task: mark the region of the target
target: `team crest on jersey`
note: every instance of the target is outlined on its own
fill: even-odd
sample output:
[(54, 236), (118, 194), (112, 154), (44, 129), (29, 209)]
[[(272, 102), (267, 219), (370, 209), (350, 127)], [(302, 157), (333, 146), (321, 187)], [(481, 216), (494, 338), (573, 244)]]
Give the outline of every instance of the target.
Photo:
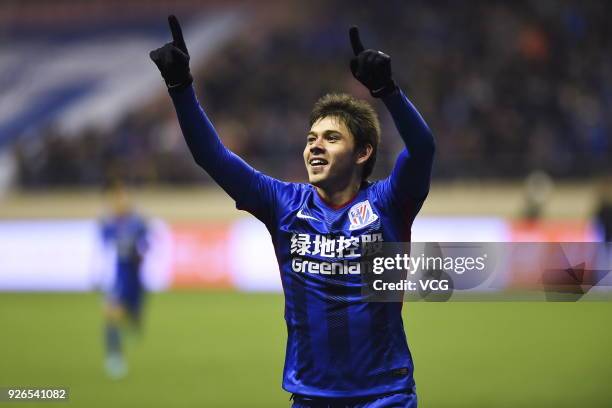
[(351, 207), (349, 211), (349, 215), (350, 225), (349, 230), (354, 230), (362, 228), (376, 221), (378, 217), (374, 212), (368, 200), (356, 204)]

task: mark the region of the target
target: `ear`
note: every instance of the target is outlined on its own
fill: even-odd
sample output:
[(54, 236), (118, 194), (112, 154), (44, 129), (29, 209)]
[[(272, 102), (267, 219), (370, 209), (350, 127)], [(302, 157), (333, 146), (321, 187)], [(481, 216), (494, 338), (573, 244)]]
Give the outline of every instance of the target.
[(373, 153), (373, 147), (372, 145), (368, 143), (357, 151), (356, 164), (363, 164), (367, 162)]

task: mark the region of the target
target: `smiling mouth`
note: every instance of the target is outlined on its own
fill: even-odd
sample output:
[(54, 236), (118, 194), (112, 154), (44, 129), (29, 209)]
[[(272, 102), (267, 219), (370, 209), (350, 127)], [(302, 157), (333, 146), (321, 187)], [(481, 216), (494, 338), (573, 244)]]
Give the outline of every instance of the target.
[(328, 164), (328, 161), (324, 159), (320, 158), (314, 158), (309, 160), (309, 165), (314, 169), (321, 169), (326, 165)]

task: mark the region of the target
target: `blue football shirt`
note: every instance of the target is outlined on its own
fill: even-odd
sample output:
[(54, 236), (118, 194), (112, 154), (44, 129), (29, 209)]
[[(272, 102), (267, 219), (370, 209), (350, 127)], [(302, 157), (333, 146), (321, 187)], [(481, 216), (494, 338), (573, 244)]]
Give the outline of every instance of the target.
[(139, 296), (142, 290), (141, 270), (142, 259), (148, 246), (146, 221), (141, 217), (133, 212), (128, 214), (111, 216), (104, 219), (101, 226), (102, 238), (105, 244), (113, 246), (116, 254), (113, 284), (111, 288), (111, 295), (120, 299), (126, 300), (135, 299)]

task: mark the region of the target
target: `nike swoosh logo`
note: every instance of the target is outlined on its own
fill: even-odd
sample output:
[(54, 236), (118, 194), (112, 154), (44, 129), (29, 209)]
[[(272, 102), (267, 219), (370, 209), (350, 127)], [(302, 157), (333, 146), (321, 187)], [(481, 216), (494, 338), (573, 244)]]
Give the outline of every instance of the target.
[(297, 212), (296, 216), (299, 218), (304, 219), (310, 219), (321, 222), (318, 219), (309, 215), (302, 213), (302, 209), (301, 209)]

